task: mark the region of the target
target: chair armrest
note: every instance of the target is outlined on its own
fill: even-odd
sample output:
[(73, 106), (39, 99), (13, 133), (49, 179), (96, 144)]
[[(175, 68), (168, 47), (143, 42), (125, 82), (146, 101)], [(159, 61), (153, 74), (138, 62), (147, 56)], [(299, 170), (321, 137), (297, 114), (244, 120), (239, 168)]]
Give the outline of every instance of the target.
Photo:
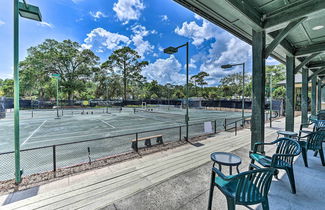
[(261, 169), (262, 168), (256, 165), (257, 164), (250, 163), (250, 167), (257, 169)]
[(258, 146), (265, 145), (272, 145), (276, 143), (276, 141), (272, 141), (274, 142), (268, 142), (270, 143), (264, 142), (258, 142), (254, 144), (253, 153), (257, 153)]
[(229, 181), (233, 178), (233, 176), (227, 177), (229, 176), (225, 176), (219, 169), (213, 167), (212, 170), (212, 171), (218, 175), (218, 176), (224, 180)]
[(301, 126), (305, 125), (309, 126), (315, 123), (313, 122), (309, 122), (311, 123), (301, 123), (300, 127)]
[(300, 136), (298, 137), (298, 141), (299, 141), (304, 138), (306, 138), (313, 134), (313, 132), (306, 132), (304, 133), (308, 133), (308, 134), (304, 136)]

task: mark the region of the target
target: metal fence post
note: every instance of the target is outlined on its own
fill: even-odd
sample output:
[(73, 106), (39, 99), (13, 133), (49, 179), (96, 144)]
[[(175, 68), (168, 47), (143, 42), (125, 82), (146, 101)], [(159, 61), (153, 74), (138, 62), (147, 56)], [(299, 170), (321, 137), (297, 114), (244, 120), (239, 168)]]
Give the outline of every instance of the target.
[(216, 135), (217, 127), (217, 122), (218, 121), (214, 120), (214, 132)]
[(52, 146), (53, 152), (53, 170), (55, 173), (56, 169), (56, 146), (54, 145)]
[(138, 152), (138, 133), (136, 133), (136, 152)]
[(179, 130), (179, 139), (181, 142), (182, 138), (182, 127), (180, 125)]
[(237, 120), (235, 123), (235, 137), (237, 134)]

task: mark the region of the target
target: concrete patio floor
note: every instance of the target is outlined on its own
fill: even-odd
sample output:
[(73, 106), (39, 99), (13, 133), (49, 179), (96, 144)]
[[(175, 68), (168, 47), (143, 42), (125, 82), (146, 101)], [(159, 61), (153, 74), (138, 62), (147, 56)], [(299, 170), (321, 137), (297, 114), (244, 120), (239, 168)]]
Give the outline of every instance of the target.
[[(233, 152), (242, 158), (242, 163), (239, 171), (246, 171), (248, 167), (248, 154), (250, 147), (250, 132), (248, 128), (238, 132), (236, 137), (233, 133), (223, 132), (198, 144), (181, 146), (177, 148), (145, 156), (118, 164), (72, 176), (24, 191), (14, 193), (0, 197), (1, 209), (112, 209), (207, 209), (208, 194), (210, 181), (211, 167), (210, 154), (215, 151)], [(304, 167), (301, 156), (296, 160), (294, 168), (297, 190), (297, 194), (291, 194), (289, 183), (286, 175), (280, 172), (280, 180), (273, 179), (269, 195), (270, 209), (325, 209), (325, 167), (321, 166), (320, 157), (314, 157), (309, 152), (309, 168)], [(273, 128), (266, 127), (265, 134), (267, 142), (272, 141), (277, 137), (276, 131), (284, 128), (284, 119), (278, 119), (273, 124)], [(225, 197), (216, 189), (214, 194), (213, 209), (227, 209)], [(260, 206), (237, 206), (237, 209), (260, 209)], [(301, 117), (297, 117), (295, 130), (298, 131)], [(274, 147), (266, 148), (266, 152), (272, 154)], [(227, 169), (222, 172), (228, 173)]]

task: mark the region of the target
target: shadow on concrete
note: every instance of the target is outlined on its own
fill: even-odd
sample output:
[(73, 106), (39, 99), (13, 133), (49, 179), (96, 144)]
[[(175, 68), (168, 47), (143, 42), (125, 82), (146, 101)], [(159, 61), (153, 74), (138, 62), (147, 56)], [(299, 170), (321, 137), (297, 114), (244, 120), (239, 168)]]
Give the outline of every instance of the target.
[(6, 205), (12, 203), (29, 198), (37, 195), (39, 190), (39, 188), (38, 186), (26, 190), (14, 192), (9, 194), (6, 199), (2, 205)]

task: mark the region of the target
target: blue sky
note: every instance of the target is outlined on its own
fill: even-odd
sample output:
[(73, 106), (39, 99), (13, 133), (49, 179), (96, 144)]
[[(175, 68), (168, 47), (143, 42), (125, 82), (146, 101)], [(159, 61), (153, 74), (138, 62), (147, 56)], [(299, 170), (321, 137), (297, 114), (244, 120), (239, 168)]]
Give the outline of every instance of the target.
[[(156, 79), (160, 83), (184, 84), (185, 80), (185, 49), (180, 49), (178, 53), (174, 55), (163, 54), (162, 49), (171, 45), (180, 45), (188, 41), (190, 42), (190, 75), (196, 74), (201, 71), (207, 71), (210, 75), (208, 81), (209, 85), (217, 85), (220, 79), (228, 74), (241, 71), (239, 67), (225, 71), (219, 67), (223, 64), (228, 63), (247, 62), (247, 72), (251, 72), (251, 47), (222, 29), (205, 20), (171, 0), (57, 0), (53, 1), (35, 0), (27, 0), (28, 3), (40, 6), (44, 22), (41, 23), (20, 18), (20, 60), (24, 59), (27, 54), (26, 50), (31, 46), (35, 46), (48, 38), (59, 40), (69, 39), (79, 42), (83, 48), (88, 48), (92, 50), (104, 61), (112, 51), (123, 46), (129, 46), (138, 51), (142, 58), (151, 64), (142, 71), (149, 81)], [(0, 0), (0, 78), (12, 78), (13, 54), (12, 50), (13, 46), (13, 8), (12, 1), (6, 0)], [(278, 63), (272, 59), (267, 59), (269, 65)]]

